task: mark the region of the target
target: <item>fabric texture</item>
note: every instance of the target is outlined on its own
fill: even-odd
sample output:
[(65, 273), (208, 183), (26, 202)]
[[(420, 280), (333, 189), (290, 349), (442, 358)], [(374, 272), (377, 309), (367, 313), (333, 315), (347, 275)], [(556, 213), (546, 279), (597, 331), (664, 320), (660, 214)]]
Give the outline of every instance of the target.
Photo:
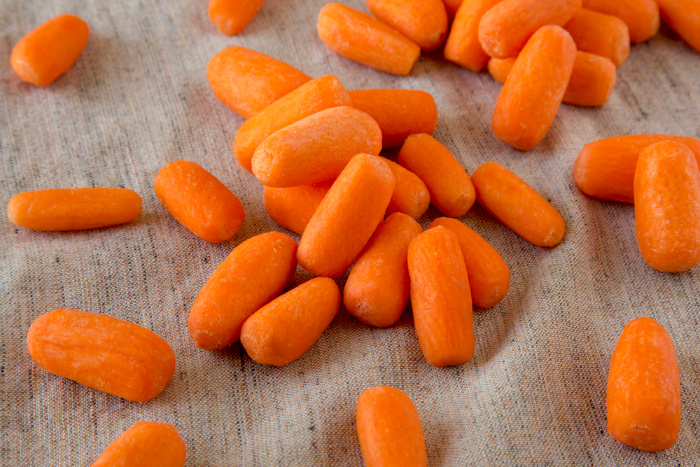
[[(18, 192), (57, 187), (130, 187), (143, 197), (145, 211), (136, 221), (119, 227), (74, 233), (41, 233), (13, 226), (4, 216), (0, 223), (0, 464), (11, 466), (87, 466), (123, 431), (142, 420), (174, 423), (186, 443), (190, 466), (362, 466), (354, 419), (357, 400), (363, 389), (386, 384), (406, 392), (417, 406), (423, 423), (430, 465), (697, 465), (700, 459), (700, 268), (679, 275), (656, 272), (643, 261), (636, 243), (633, 206), (587, 198), (575, 187), (572, 168), (576, 156), (585, 143), (605, 137), (652, 132), (700, 137), (700, 57), (666, 29), (647, 43), (633, 46), (629, 60), (618, 71), (618, 83), (608, 104), (591, 110), (563, 105), (548, 135), (536, 149), (523, 154), (495, 139), (490, 120), (501, 86), (488, 76), (461, 69), (434, 53), (423, 54), (408, 77), (398, 77), (375, 71), (334, 54), (316, 35), (316, 18), (325, 0), (268, 0), (240, 36), (224, 37), (207, 18), (207, 1), (156, 1), (0, 0), (0, 199), (4, 205)], [(193, 301), (212, 272), (236, 245), (258, 233), (280, 229), (264, 212), (261, 185), (235, 162), (231, 141), (243, 120), (216, 99), (206, 79), (207, 60), (229, 44), (249, 47), (285, 61), (313, 77), (336, 74), (348, 89), (377, 88), (421, 89), (435, 96), (440, 118), (434, 136), (451, 150), (470, 173), (487, 160), (503, 163), (549, 200), (568, 223), (564, 243), (552, 249), (537, 248), (514, 234), (476, 205), (462, 220), (490, 242), (511, 268), (511, 290), (503, 302), (489, 310), (475, 310), (476, 352), (471, 363), (451, 368), (433, 368), (423, 359), (408, 308), (398, 324), (385, 330), (364, 326), (342, 309), (330, 327), (304, 357), (283, 368), (261, 366), (249, 359), (239, 343), (219, 353), (197, 350), (189, 336), (186, 319)], [(58, 307), (106, 314), (145, 326), (167, 340), (177, 355), (176, 375), (162, 394), (148, 403), (131, 403), (50, 374), (34, 364), (26, 349), (26, 334), (33, 319)], [(610, 357), (626, 322), (641, 316), (653, 317), (667, 330), (675, 345), (681, 373), (682, 421), (678, 443), (668, 451), (650, 455), (621, 445), (607, 434), (605, 396)], [(163, 165), (180, 158), (196, 162), (215, 175), (240, 198), (247, 219), (233, 241), (217, 245), (204, 242), (180, 226), (159, 203), (152, 188), (155, 175)], [(11, 47), (32, 28), (61, 13), (76, 13), (90, 24), (91, 38), (75, 66), (50, 86), (41, 89), (21, 82), (9, 67)], [(440, 214), (432, 207), (420, 222), (425, 227)], [(299, 268), (290, 288), (312, 277)], [(346, 4), (367, 12), (362, 0), (347, 0)]]

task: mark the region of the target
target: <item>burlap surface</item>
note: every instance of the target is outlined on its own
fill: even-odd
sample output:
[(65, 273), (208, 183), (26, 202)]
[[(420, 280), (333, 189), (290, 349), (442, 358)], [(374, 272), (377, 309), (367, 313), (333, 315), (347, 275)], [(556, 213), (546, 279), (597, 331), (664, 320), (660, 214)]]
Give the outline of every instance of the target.
[[(608, 104), (596, 110), (563, 106), (549, 134), (536, 150), (522, 154), (496, 140), (489, 122), (500, 87), (489, 76), (460, 69), (434, 55), (421, 57), (409, 77), (396, 77), (366, 68), (332, 53), (316, 36), (315, 22), (324, 0), (269, 0), (240, 37), (223, 37), (208, 20), (205, 0), (85, 2), (76, 0), (0, 1), (0, 197), (3, 207), (17, 192), (55, 187), (118, 186), (133, 188), (144, 198), (144, 212), (137, 221), (120, 227), (77, 233), (40, 233), (13, 226), (3, 217), (0, 227), (0, 463), (10, 466), (87, 466), (121, 432), (142, 419), (175, 423), (187, 444), (189, 466), (312, 466), (362, 464), (354, 423), (356, 399), (365, 388), (387, 384), (405, 391), (415, 403), (423, 420), (430, 465), (694, 465), (700, 462), (700, 269), (681, 274), (659, 274), (643, 262), (635, 240), (633, 206), (592, 200), (579, 193), (571, 176), (575, 156), (587, 141), (621, 134), (659, 132), (699, 137), (700, 56), (667, 33), (634, 47)], [(283, 368), (264, 367), (248, 359), (239, 343), (222, 352), (199, 351), (188, 337), (187, 318), (190, 306), (210, 274), (237, 244), (256, 234), (278, 228), (264, 212), (261, 185), (235, 163), (230, 145), (242, 120), (213, 96), (204, 73), (208, 61), (217, 51), (235, 43), (282, 59), (312, 76), (336, 74), (348, 89), (390, 87), (425, 90), (435, 97), (440, 114), (436, 135), (470, 172), (491, 159), (506, 165), (552, 202), (568, 223), (565, 241), (555, 249), (536, 248), (517, 236), (476, 206), (462, 219), (495, 246), (512, 270), (511, 289), (506, 299), (494, 309), (475, 312), (476, 350), (474, 360), (460, 367), (440, 369), (429, 366), (421, 354), (409, 309), (398, 324), (386, 330), (362, 326), (343, 309), (319, 341), (303, 358)], [(109, 314), (147, 327), (166, 339), (177, 355), (176, 375), (163, 393), (150, 403), (134, 404), (47, 373), (32, 362), (26, 350), (26, 331), (36, 316), (64, 307)], [(640, 316), (654, 317), (665, 327), (675, 344), (681, 372), (683, 421), (676, 446), (665, 452), (648, 455), (613, 441), (606, 429), (605, 394), (610, 356), (625, 323)], [(155, 197), (152, 181), (161, 166), (176, 159), (193, 160), (212, 172), (239, 197), (247, 211), (244, 226), (232, 241), (214, 246), (191, 235), (168, 214)], [(83, 55), (66, 75), (44, 89), (21, 83), (9, 67), (10, 48), (31, 28), (64, 11), (78, 14), (90, 24), (91, 36)], [(432, 207), (422, 220), (424, 226), (440, 214)], [(350, 5), (366, 11), (362, 0), (346, 1)], [(294, 284), (310, 278), (300, 269)]]

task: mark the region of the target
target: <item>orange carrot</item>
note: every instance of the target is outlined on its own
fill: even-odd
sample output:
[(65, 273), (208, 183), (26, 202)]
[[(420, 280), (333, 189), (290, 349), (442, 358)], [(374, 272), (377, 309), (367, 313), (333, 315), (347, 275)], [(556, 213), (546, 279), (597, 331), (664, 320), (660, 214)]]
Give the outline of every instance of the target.
[(424, 91), (416, 90), (392, 89), (368, 89), (349, 92), (354, 107), (368, 114), (376, 120), (382, 132), (382, 145), (383, 149), (398, 147), (402, 145), (407, 137), (416, 133), (423, 133), (432, 134), (436, 128), (438, 116), (435, 102), (432, 96)]
[(415, 219), (419, 219), (428, 209), (430, 202), (430, 194), (425, 184), (417, 175), (398, 164), (384, 158), (382, 158), (391, 171), (396, 181), (396, 185), (386, 213), (391, 214), (396, 212), (400, 212), (408, 215)]
[(545, 2), (538, 0), (504, 0), (483, 14), (479, 24), (478, 36), (482, 47), (486, 54), (492, 57), (503, 58), (514, 57), (520, 52), (536, 31), (545, 26), (551, 25), (562, 26), (567, 23), (581, 6), (581, 0), (549, 0)]
[(214, 24), (220, 32), (226, 35), (237, 35), (252, 21), (263, 4), (265, 0), (209, 0), (208, 9), (209, 18)]
[(250, 357), (259, 364), (283, 366), (296, 360), (311, 348), (330, 324), (339, 309), (341, 297), (338, 287), (332, 279), (319, 277), (312, 279), (281, 296), (264, 306), (247, 319), (241, 330), (241, 343)]
[(260, 182), (267, 186), (280, 187), (288, 187), (317, 183), (336, 178), (354, 155), (361, 153), (378, 155), (381, 149), (381, 131), (375, 120), (365, 113), (351, 107), (344, 106), (327, 109), (307, 117), (276, 132), (261, 143), (256, 150), (252, 160), (253, 172)]
[(137, 218), (142, 212), (142, 199), (134, 191), (124, 188), (79, 188), (75, 189), (52, 189), (24, 192), (14, 196), (8, 204), (8, 219), (16, 225), (38, 231), (65, 231), (94, 229), (112, 226), (130, 222)]
[(242, 225), (245, 215), (242, 205), (236, 196), (213, 175), (200, 166), (190, 161), (181, 160), (167, 164), (160, 170), (155, 179), (154, 184), (156, 195), (169, 213), (181, 224), (190, 231), (205, 241), (216, 243), (227, 241), (234, 237)]
[(420, 54), (420, 47), (388, 25), (363, 13), (338, 3), (328, 3), (321, 9), (317, 25), (318, 34), (321, 40), (335, 52), (347, 58), (378, 70), (397, 75), (407, 75)]
[(440, 47), (445, 39), (448, 27), (448, 17), (443, 0), (367, 0), (367, 5), (372, 14), (381, 21), (396, 29), (407, 38), (424, 50), (434, 50)]
[(141, 467), (181, 467), (185, 465), (186, 457), (186, 446), (175, 426), (165, 423), (141, 421), (125, 431), (109, 445), (91, 467), (111, 467), (118, 466)]
[(450, 19), (455, 18), (455, 16), (462, 2), (462, 0), (443, 0), (448, 16)]
[(408, 264), (410, 279), (410, 293), (416, 330), (422, 351), (429, 364), (439, 367), (462, 364), (471, 360), (474, 350), (474, 332), (472, 318), (472, 303), (468, 275), (457, 237), (453, 231), (439, 225), (419, 235), (410, 244), (408, 250)]
[(348, 277), (343, 293), (343, 298), (346, 309), (363, 323), (379, 327), (387, 327), (397, 323), (407, 304), (409, 297), (409, 278), (407, 262), (407, 253), (410, 242), (423, 231), (420, 225), (410, 216), (400, 213), (394, 213), (379, 225), (355, 263)]
[(77, 16), (69, 14), (63, 14), (52, 19), (35, 28), (21, 39), (12, 50), (10, 61), (12, 68), (22, 81), (39, 86), (47, 86), (70, 69), (80, 56), (87, 43), (90, 31), (87, 23)]
[(613, 1), (605, 0), (583, 0), (582, 3), (583, 8), (618, 17), (627, 24), (631, 42), (636, 43), (643, 42), (654, 36), (658, 31), (660, 23), (659, 8), (655, 0), (617, 0)]
[(510, 279), (510, 272), (508, 267), (496, 250), (485, 240), (481, 236), (458, 220), (445, 217), (436, 219), (430, 224), (429, 229), (439, 226), (445, 227), (451, 230), (456, 234), (465, 263), (469, 278), (469, 283), (472, 300), (474, 305), (480, 308), (490, 308), (498, 304), (508, 294)]
[(579, 51), (586, 52), (608, 58), (618, 67), (624, 63), (630, 53), (630, 45), (629, 30), (626, 24), (617, 17), (581, 8), (564, 27), (571, 35)]
[(655, 269), (665, 272), (680, 272), (688, 270), (700, 263), (700, 170), (694, 154), (688, 147), (679, 142), (663, 141), (649, 146), (641, 151), (635, 172), (634, 185), (634, 198), (637, 240), (644, 260)]
[(348, 93), (336, 77), (329, 75), (309, 81), (271, 104), (259, 113), (248, 120), (241, 126), (236, 134), (233, 147), (235, 156), (241, 166), (248, 172), (252, 172), (252, 158), (257, 147), (269, 136), (281, 129), (315, 113), (330, 108), (340, 106), (353, 106), (352, 101)]
[(657, 142), (668, 140), (682, 143), (690, 148), (694, 153), (697, 161), (700, 166), (700, 140), (694, 138), (669, 135), (631, 135), (608, 138), (592, 142), (584, 146), (577, 158), (574, 167), (574, 178), (580, 190), (588, 196), (609, 200), (634, 203), (633, 187), (635, 170), (640, 151), (645, 147)]
[(299, 264), (314, 275), (335, 278), (342, 276), (364, 247), (383, 218), (395, 187), (395, 180), (390, 170), (380, 158), (364, 154), (357, 154), (350, 162), (333, 184), (309, 222), (301, 238), (297, 255)]
[(418, 412), (411, 400), (405, 393), (396, 389), (384, 386), (367, 389), (360, 396), (357, 403), (356, 420), (357, 431), (364, 462), (366, 467), (427, 467), (427, 455), (422, 426)]
[(495, 162), (488, 162), (479, 167), (472, 176), (478, 202), (489, 212), (507, 227), (528, 241), (538, 246), (547, 247), (554, 247), (562, 241), (565, 229), (565, 223), (560, 214), (552, 207), (550, 203), (515, 174), (503, 166)]
[(141, 326), (105, 315), (67, 309), (58, 309), (38, 317), (30, 326), (27, 338), (28, 351), (33, 360), (46, 371), (67, 378), (85, 386), (136, 402), (149, 401), (162, 392), (173, 377), (176, 362), (175, 356), (170, 346), (156, 334)]
[(297, 247), (296, 242), (287, 235), (277, 232), (268, 232), (248, 239), (235, 248), (214, 272), (200, 292), (191, 309), (188, 322), (191, 337), (199, 348), (207, 350), (216, 350), (224, 348), (239, 340), (242, 325), (253, 313), (280, 294), (291, 278), (297, 267), (295, 258)]
[(480, 20), (484, 14), (503, 0), (464, 0), (457, 11), (444, 50), (444, 55), (446, 59), (453, 62), (462, 67), (478, 72), (482, 70), (487, 63), (489, 57), (484, 51), (479, 41), (478, 34)]
[[(538, 30), (530, 39), (518, 57), (501, 91), (493, 113), (493, 129), (497, 137), (506, 143), (518, 149), (526, 151), (535, 148), (545, 136), (556, 116), (569, 82), (576, 57), (576, 46), (568, 33), (558, 26), (545, 26)], [(498, 5), (504, 5), (507, 1)]]
[(660, 9), (661, 19), (672, 29), (689, 45), (696, 51), (700, 53), (700, 0), (656, 0)]
[(216, 97), (234, 111), (246, 119), (252, 117), (269, 105), (311, 79), (311, 78), (293, 67), (277, 59), (256, 51), (237, 46), (230, 46), (216, 54), (209, 62), (207, 69), (207, 77)]
[(283, 188), (263, 187), (264, 206), (268, 214), (277, 224), (286, 229), (302, 235), (311, 218), (330, 188), (332, 181), (317, 184)]
[(416, 174), (426, 185), (430, 195), (431, 202), (444, 214), (451, 217), (460, 217), (467, 213), (474, 203), (475, 199), (474, 188), (468, 174), (450, 151), (426, 133), (409, 136), (401, 149), (398, 158), (400, 164)]
[(680, 428), (681, 408), (680, 375), (673, 342), (662, 326), (651, 318), (639, 318), (627, 323), (613, 353), (607, 385), (607, 407), (608, 431), (613, 438), (629, 446), (646, 451), (655, 452), (670, 448), (675, 444)]

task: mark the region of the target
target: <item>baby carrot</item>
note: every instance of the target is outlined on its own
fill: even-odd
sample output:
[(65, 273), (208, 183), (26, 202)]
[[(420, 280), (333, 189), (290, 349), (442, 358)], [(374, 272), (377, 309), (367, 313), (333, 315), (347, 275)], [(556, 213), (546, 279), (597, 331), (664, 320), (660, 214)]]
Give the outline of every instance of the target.
[(237, 35), (250, 23), (264, 3), (264, 0), (210, 0), (208, 6), (208, 13), (210, 19), (221, 33), (228, 35)]
[(569, 82), (576, 57), (576, 46), (568, 33), (558, 26), (543, 26), (531, 37), (517, 59), (501, 91), (493, 113), (493, 129), (497, 137), (506, 143), (518, 149), (525, 151), (535, 148), (545, 136), (556, 116)]
[(489, 57), (484, 51), (479, 41), (478, 34), (480, 20), (484, 14), (503, 0), (464, 0), (457, 11), (452, 24), (448, 38), (445, 45), (444, 54), (446, 59), (462, 67), (478, 72), (482, 70), (487, 63)]
[(176, 362), (175, 356), (170, 346), (156, 334), (141, 326), (105, 315), (67, 309), (58, 309), (38, 317), (30, 326), (27, 338), (28, 351), (33, 360), (46, 371), (67, 378), (85, 386), (136, 402), (149, 401), (162, 392), (173, 377)]
[(407, 75), (420, 54), (420, 47), (390, 26), (368, 15), (338, 3), (328, 3), (321, 9), (317, 25), (319, 37), (327, 46), (337, 53), (347, 58), (378, 70), (397, 75)]
[(483, 14), (479, 24), (478, 36), (482, 47), (486, 54), (492, 57), (505, 58), (516, 56), (524, 47), (532, 35), (542, 27), (550, 25), (562, 26), (567, 23), (581, 6), (581, 0), (551, 0), (544, 2), (540, 0), (504, 0), (494, 6)]
[(379, 327), (387, 327), (397, 323), (407, 304), (409, 297), (409, 278), (407, 262), (407, 253), (410, 242), (423, 231), (420, 225), (410, 216), (400, 213), (394, 213), (379, 225), (352, 268), (343, 291), (343, 298), (346, 309), (363, 323)]
[(700, 53), (700, 0), (656, 0), (660, 10), (661, 17), (666, 24), (672, 29), (689, 45), (696, 51)]
[(207, 69), (207, 78), (217, 98), (234, 111), (246, 119), (255, 115), (267, 106), (312, 79), (293, 67), (277, 59), (256, 51), (237, 46), (230, 46), (216, 54), (209, 62)]
[(679, 136), (646, 134), (648, 135), (630, 135), (608, 138), (592, 142), (584, 146), (576, 159), (574, 167), (574, 178), (579, 189), (585, 194), (592, 197), (615, 201), (634, 203), (633, 189), (635, 169), (640, 152), (643, 148), (657, 142), (668, 140), (682, 143), (691, 148), (700, 166), (700, 139)]
[(510, 229), (528, 241), (538, 246), (545, 247), (553, 247), (560, 243), (564, 237), (565, 225), (563, 218), (544, 198), (510, 170), (495, 162), (488, 162), (477, 168), (472, 176), (478, 202), (497, 219)]
[(629, 29), (625, 23), (617, 17), (585, 9), (579, 9), (569, 22), (564, 26), (565, 30), (570, 33), (579, 51), (586, 52), (608, 58), (618, 67), (622, 65), (628, 57), (630, 49)]
[(131, 222), (142, 213), (142, 201), (140, 196), (130, 189), (122, 188), (79, 188), (75, 189), (52, 189), (24, 192), (14, 196), (8, 204), (8, 219), (16, 225), (38, 231), (63, 231), (96, 229)]
[(175, 426), (165, 423), (142, 421), (134, 425), (125, 431), (109, 445), (90, 467), (111, 467), (118, 466), (141, 467), (181, 467), (185, 465), (186, 457), (186, 446)]
[(431, 201), (441, 213), (451, 217), (460, 217), (467, 213), (474, 203), (475, 197), (473, 184), (466, 171), (448, 149), (426, 133), (409, 136), (401, 149), (398, 158), (399, 164), (416, 174), (425, 184), (429, 192)]
[(457, 237), (453, 231), (438, 225), (417, 236), (410, 244), (408, 250), (408, 266), (410, 278), (410, 293), (416, 330), (422, 351), (429, 364), (438, 367), (463, 364), (471, 360), (474, 350), (474, 332), (472, 318), (472, 303), (468, 275)]
[(675, 444), (680, 428), (681, 408), (680, 375), (673, 342), (662, 326), (651, 318), (638, 318), (628, 323), (624, 329), (612, 356), (607, 386), (607, 407), (608, 429), (611, 436), (622, 443), (641, 450), (653, 452), (671, 448)]
[(63, 14), (52, 19), (35, 28), (21, 39), (12, 50), (10, 61), (12, 68), (22, 81), (39, 86), (45, 86), (50, 84), (70, 69), (80, 56), (87, 43), (90, 31), (87, 23), (77, 16), (69, 14)]
[(679, 142), (663, 141), (649, 146), (641, 151), (635, 172), (634, 185), (634, 198), (637, 240), (644, 260), (655, 269), (665, 272), (679, 272), (688, 270), (700, 263), (700, 171), (694, 154), (688, 147)]
[(311, 115), (276, 132), (262, 142), (255, 151), (252, 161), (253, 173), (263, 185), (277, 187), (287, 187), (317, 183), (336, 178), (354, 155), (362, 153), (378, 156), (381, 149), (381, 131), (375, 120), (365, 113), (351, 107), (344, 106), (327, 109)]
[(448, 17), (443, 0), (367, 0), (367, 5), (372, 14), (381, 21), (396, 29), (407, 38), (424, 50), (434, 50), (440, 47), (445, 39), (448, 27)]
[(469, 278), (469, 283), (472, 300), (474, 305), (480, 308), (490, 308), (498, 304), (508, 294), (510, 279), (510, 272), (508, 267), (496, 250), (485, 240), (481, 236), (458, 220), (445, 217), (436, 219), (430, 224), (429, 229), (439, 226), (445, 227), (451, 230), (456, 234), (465, 263)]
[(383, 149), (400, 147), (410, 134), (423, 133), (432, 134), (436, 128), (438, 115), (436, 105), (432, 96), (424, 91), (416, 90), (392, 89), (368, 89), (349, 92), (354, 107), (368, 114), (377, 121), (382, 133), (382, 145)]
[(283, 188), (263, 187), (263, 197), (265, 208), (268, 214), (277, 224), (286, 229), (302, 235), (311, 218), (330, 188), (333, 182), (325, 182), (317, 184)]
[(449, 19), (453, 19), (455, 16), (462, 2), (462, 0), (443, 0)]
[(339, 309), (341, 297), (338, 287), (332, 279), (319, 277), (310, 280), (272, 301), (254, 313), (244, 324), (241, 331), (241, 343), (250, 357), (258, 363), (267, 365), (284, 366), (301, 357), (315, 343), (330, 324)]
[(297, 260), (301, 266), (315, 275), (334, 278), (341, 277), (365, 246), (374, 231), (383, 218), (395, 187), (395, 180), (390, 170), (380, 158), (364, 154), (357, 154), (348, 164), (333, 184), (309, 222), (301, 238), (297, 255)]
[(427, 467), (427, 455), (423, 431), (418, 411), (409, 397), (402, 391), (389, 387), (384, 386), (367, 389), (360, 396), (357, 403), (356, 418), (357, 431), (364, 462), (366, 467)]
[(617, 0), (613, 1), (605, 0), (583, 0), (582, 3), (583, 8), (614, 16), (619, 18), (628, 25), (630, 39), (632, 43), (644, 42), (654, 36), (658, 31), (660, 23), (659, 8), (656, 0)]
[(307, 82), (271, 104), (263, 110), (242, 124), (236, 134), (233, 147), (235, 156), (241, 166), (248, 172), (252, 172), (252, 158), (257, 147), (269, 136), (281, 129), (315, 113), (329, 108), (341, 106), (353, 106), (352, 101), (348, 93), (336, 77), (328, 75)]
[(190, 161), (181, 160), (169, 163), (160, 170), (155, 179), (154, 184), (156, 195), (169, 213), (181, 224), (190, 231), (205, 241), (216, 243), (227, 241), (234, 237), (242, 225), (245, 215), (243, 207), (237, 197), (213, 175), (200, 166)]
[(428, 209), (430, 202), (430, 194), (425, 184), (417, 175), (398, 164), (387, 159), (382, 158), (391, 171), (396, 181), (396, 185), (386, 213), (391, 214), (396, 212), (400, 212), (408, 215), (415, 219), (419, 219)]
[(257, 310), (281, 293), (291, 278), (297, 267), (295, 256), (297, 248), (296, 242), (287, 235), (277, 232), (268, 232), (248, 239), (235, 248), (229, 255), (216, 269), (200, 292), (191, 309), (188, 322), (191, 337), (199, 348), (207, 350), (216, 350), (224, 348), (239, 340), (241, 328), (246, 319)]

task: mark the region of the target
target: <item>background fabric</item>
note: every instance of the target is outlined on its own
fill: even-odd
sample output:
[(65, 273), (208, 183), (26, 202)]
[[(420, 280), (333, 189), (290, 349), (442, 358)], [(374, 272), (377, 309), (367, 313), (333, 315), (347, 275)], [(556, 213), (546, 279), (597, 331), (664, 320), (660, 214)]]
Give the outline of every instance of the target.
[[(123, 431), (142, 419), (176, 424), (188, 447), (188, 466), (355, 466), (363, 464), (354, 423), (356, 399), (365, 388), (388, 384), (409, 394), (422, 417), (430, 465), (695, 465), (700, 461), (700, 268), (681, 274), (659, 273), (644, 263), (636, 244), (633, 206), (589, 199), (576, 188), (571, 168), (584, 143), (615, 135), (654, 132), (700, 137), (700, 56), (667, 31), (633, 48), (609, 103), (594, 110), (563, 105), (551, 130), (537, 149), (523, 154), (503, 144), (491, 133), (491, 114), (501, 87), (486, 74), (476, 74), (443, 61), (439, 53), (422, 56), (409, 76), (397, 77), (367, 68), (332, 53), (317, 37), (315, 25), (323, 0), (268, 0), (240, 37), (225, 37), (209, 22), (206, 1), (158, 1), (0, 0), (0, 199), (3, 206), (18, 192), (55, 187), (131, 187), (143, 197), (145, 211), (135, 222), (115, 228), (73, 233), (41, 233), (13, 226), (2, 216), (0, 231), (0, 463), (10, 466), (87, 466)], [(264, 212), (261, 185), (235, 162), (230, 144), (243, 120), (215, 98), (205, 76), (206, 65), (213, 55), (230, 44), (248, 47), (283, 60), (314, 77), (333, 73), (350, 89), (393, 87), (428, 91), (436, 99), (440, 120), (434, 136), (452, 151), (470, 173), (487, 160), (505, 164), (551, 202), (567, 221), (566, 240), (553, 250), (535, 247), (508, 230), (477, 205), (462, 219), (495, 246), (511, 269), (511, 289), (504, 302), (490, 310), (475, 310), (476, 352), (471, 363), (451, 368), (432, 368), (423, 358), (408, 309), (398, 324), (385, 330), (362, 325), (343, 309), (315, 346), (299, 360), (283, 368), (260, 366), (247, 357), (239, 343), (220, 353), (198, 350), (188, 336), (187, 319), (192, 302), (212, 272), (237, 244), (256, 234), (280, 229)], [(164, 338), (177, 354), (176, 376), (161, 395), (149, 403), (133, 403), (86, 388), (40, 369), (26, 352), (26, 331), (37, 316), (62, 307), (107, 314), (145, 326)], [(625, 323), (640, 316), (651, 316), (663, 325), (675, 343), (681, 374), (682, 426), (674, 448), (657, 454), (639, 452), (614, 441), (607, 433), (605, 399), (610, 357)], [(231, 242), (215, 245), (196, 238), (175, 221), (156, 199), (152, 183), (160, 167), (179, 158), (194, 161), (213, 173), (241, 199), (247, 216), (242, 228)], [(27, 32), (57, 14), (76, 13), (89, 23), (92, 35), (81, 57), (70, 71), (45, 89), (22, 83), (8, 66), (12, 46)], [(420, 223), (426, 227), (439, 214), (432, 206)], [(362, 0), (346, 0), (347, 4), (367, 12)], [(299, 269), (292, 286), (311, 277)]]

